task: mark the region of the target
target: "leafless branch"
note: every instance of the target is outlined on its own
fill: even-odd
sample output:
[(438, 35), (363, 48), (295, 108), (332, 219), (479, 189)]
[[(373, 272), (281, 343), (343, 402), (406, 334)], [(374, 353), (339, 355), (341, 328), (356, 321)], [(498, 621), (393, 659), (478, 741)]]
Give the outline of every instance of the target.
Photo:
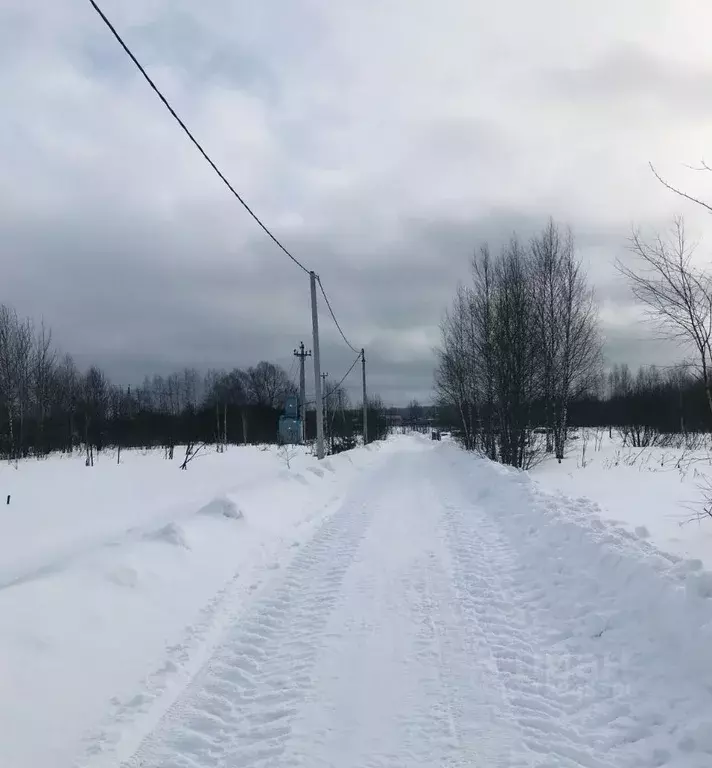
[[(660, 183), (668, 189), (679, 196), (699, 205), (711, 212), (712, 212), (712, 205), (692, 196), (673, 186), (662, 177), (657, 171), (651, 161), (649, 165), (653, 173)], [(704, 164), (704, 169), (710, 170)]]

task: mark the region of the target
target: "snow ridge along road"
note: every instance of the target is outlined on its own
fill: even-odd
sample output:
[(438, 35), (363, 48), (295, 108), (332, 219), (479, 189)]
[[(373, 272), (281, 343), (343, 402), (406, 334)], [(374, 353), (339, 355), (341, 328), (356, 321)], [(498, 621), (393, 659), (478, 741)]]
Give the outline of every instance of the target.
[(586, 514), (587, 502), (544, 494), (527, 476), (464, 454), (451, 444), (433, 444), (416, 437), (402, 441), (371, 466), (295, 558), (231, 625), (202, 669), (132, 754), (116, 756), (126, 768), (296, 766), (354, 768), (404, 766), (482, 766), (486, 768), (708, 768), (712, 763), (712, 602), (704, 589), (705, 575)]
[(127, 765), (172, 765), (176, 766), (211, 765), (253, 765), (281, 754), (290, 731), (289, 724), (307, 687), (319, 637), (339, 592), (342, 580), (369, 521), (369, 511), (364, 504), (355, 509), (353, 501), (335, 513), (300, 552), (287, 569), (284, 580), (259, 601), (231, 630), (184, 695), (162, 720), (158, 727), (142, 744)]

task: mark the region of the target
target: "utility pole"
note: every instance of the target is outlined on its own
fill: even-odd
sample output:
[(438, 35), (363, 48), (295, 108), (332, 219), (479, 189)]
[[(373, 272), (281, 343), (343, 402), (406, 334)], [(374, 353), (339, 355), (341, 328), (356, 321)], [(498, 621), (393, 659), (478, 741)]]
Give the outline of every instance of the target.
[(316, 274), (311, 270), (310, 277), (313, 340), (314, 379), (315, 387), (316, 415), (317, 459), (324, 459), (323, 409), (323, 402), (322, 398), (319, 341), (318, 318), (316, 283)]
[(368, 412), (367, 401), (366, 378), (366, 367), (365, 352), (362, 347), (361, 353), (362, 371), (363, 419), (363, 435), (364, 445), (368, 444), (368, 431), (367, 416)]
[(328, 373), (321, 373), (322, 381), (322, 389), (324, 417), (324, 427), (326, 432), (328, 425), (328, 400), (327, 383)]
[(304, 343), (302, 341), (298, 350), (294, 349), (294, 356), (298, 357), (300, 361), (300, 383), (299, 406), (299, 410), (301, 422), (301, 439), (302, 443), (306, 443), (306, 395), (305, 372), (305, 359), (312, 355), (311, 351), (306, 352)]

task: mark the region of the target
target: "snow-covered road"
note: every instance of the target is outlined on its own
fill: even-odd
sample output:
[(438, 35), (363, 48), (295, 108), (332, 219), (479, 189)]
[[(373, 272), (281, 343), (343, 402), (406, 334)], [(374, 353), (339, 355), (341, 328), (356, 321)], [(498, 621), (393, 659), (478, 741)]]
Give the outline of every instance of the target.
[(370, 466), (347, 492), (342, 503), (229, 628), (202, 668), (171, 702), (158, 702), (109, 753), (96, 754), (83, 765), (192, 768), (302, 765), (347, 768), (429, 766), (640, 768), (652, 766), (707, 768), (712, 764), (712, 608), (706, 575), (692, 572), (690, 566), (614, 529), (606, 529), (585, 514), (585, 503), (545, 495), (526, 477), (464, 454), (451, 444), (432, 445), (415, 437)]

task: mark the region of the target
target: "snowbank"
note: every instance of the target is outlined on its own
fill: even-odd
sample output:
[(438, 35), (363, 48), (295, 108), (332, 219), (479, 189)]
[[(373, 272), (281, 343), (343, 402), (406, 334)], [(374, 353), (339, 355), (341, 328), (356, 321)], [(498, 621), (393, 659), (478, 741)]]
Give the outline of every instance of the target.
[[(623, 526), (603, 521), (595, 504), (587, 499), (545, 492), (526, 474), (481, 460), (468, 461), (460, 454), (451, 456), (459, 475), (469, 474), (469, 504), (484, 505), (519, 556), (506, 580), (527, 587), (512, 602), (528, 632), (528, 653), (538, 660), (553, 660), (554, 668), (528, 669), (531, 685), (539, 685), (561, 701), (564, 714), (554, 723), (542, 723), (552, 739), (559, 730), (574, 734), (595, 724), (600, 730), (602, 742), (595, 744), (595, 756), (607, 759), (573, 762), (578, 765), (668, 765), (683, 768), (712, 765), (712, 573), (703, 570), (701, 562), (661, 550)], [(611, 702), (618, 703), (618, 710), (611, 712)], [(525, 710), (521, 722), (529, 723)]]
[(571, 443), (565, 460), (560, 464), (553, 460), (547, 460), (532, 470), (531, 475), (543, 488), (564, 493), (570, 497), (591, 499), (594, 503), (591, 510), (595, 517), (623, 528), (637, 538), (649, 541), (657, 547), (685, 559), (699, 560), (712, 571), (712, 518), (704, 512), (705, 497), (712, 494), (705, 489), (712, 484), (712, 453), (706, 448), (687, 451), (682, 448), (625, 448), (615, 434), (609, 440), (607, 431), (582, 430), (578, 438)]
[(77, 754), (100, 751), (117, 737), (124, 722), (149, 709), (188, 679), (220, 634), (220, 630), (280, 564), (286, 563), (299, 545), (332, 508), (362, 468), (377, 459), (378, 453), (357, 448), (350, 456), (335, 456), (315, 474), (318, 462), (301, 450), (287, 468), (276, 450), (249, 447), (198, 457), (184, 472), (157, 452), (122, 452), (120, 466), (113, 455), (99, 455), (95, 468), (86, 468), (82, 459), (57, 457), (0, 467), (0, 493), (12, 499), (0, 514), (0, 763), (9, 768), (63, 767), (73, 765)]

